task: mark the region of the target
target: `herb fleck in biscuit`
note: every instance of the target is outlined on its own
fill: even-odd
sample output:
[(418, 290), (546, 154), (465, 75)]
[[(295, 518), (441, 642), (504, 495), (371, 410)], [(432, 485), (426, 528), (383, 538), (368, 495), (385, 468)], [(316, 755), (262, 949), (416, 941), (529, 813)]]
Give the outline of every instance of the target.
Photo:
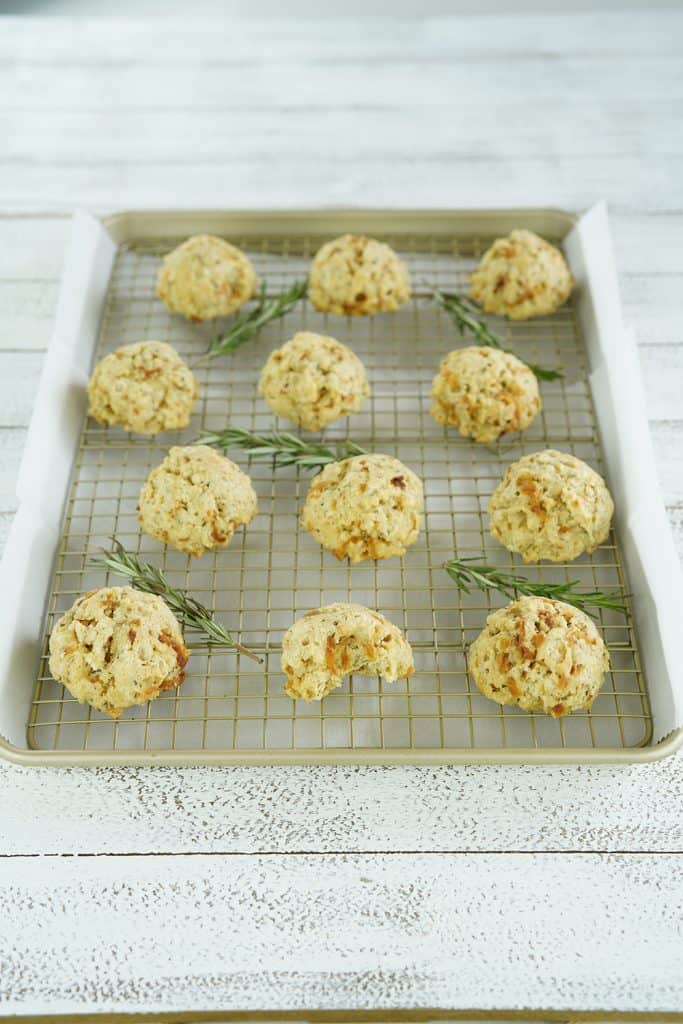
[(490, 533), (509, 550), (521, 554), (526, 563), (543, 559), (553, 561), (570, 561), (586, 551), (591, 552), (607, 538), (614, 509), (612, 498), (602, 477), (583, 461), (570, 454), (549, 449), (525, 456), (508, 467), (502, 481), (492, 495), (489, 504)]
[(309, 279), (309, 299), (318, 310), (341, 315), (365, 316), (396, 310), (410, 298), (411, 290), (408, 272), (404, 263), (389, 246), (372, 238), (347, 234), (326, 243), (317, 252), (312, 262)]
[(209, 235), (197, 235), (186, 240), (165, 257), (157, 279), (157, 295), (173, 313), (179, 313), (191, 320), (202, 321), (224, 316), (236, 311), (255, 294), (258, 284), (257, 275), (251, 262), (241, 250), (221, 238)]
[(512, 354), (487, 346), (472, 346), (451, 351), (442, 361), (432, 384), (431, 415), (439, 423), (455, 426), (461, 434), (483, 443), (495, 441), (505, 433), (523, 430), (530, 425), (542, 406), (537, 381), (531, 369)]
[(165, 430), (184, 428), (188, 424), (198, 391), (196, 378), (175, 350), (164, 342), (148, 340), (121, 347), (103, 358), (95, 368), (88, 385), (89, 415), (99, 422), (108, 425), (119, 424), (126, 430), (138, 433), (153, 435)]
[(401, 556), (417, 538), (421, 526), (424, 501), (422, 483), (417, 476), (397, 459), (383, 454), (365, 454), (329, 464), (312, 480), (302, 512), (301, 523), (322, 546), (330, 550), (340, 559), (348, 557), (352, 562)]
[(157, 697), (161, 691), (177, 687), (183, 681), (188, 655), (179, 624), (168, 607), (160, 597), (125, 587), (111, 587), (92, 591), (79, 598), (55, 625), (49, 641), (51, 674), (81, 703), (87, 703), (116, 719), (126, 707), (143, 704)]
[(470, 277), (470, 297), (487, 312), (517, 320), (553, 314), (568, 298), (575, 284), (561, 251), (529, 230), (515, 230), (508, 237), (497, 239), (484, 255), (477, 270)]
[(257, 498), (248, 476), (234, 463), (208, 446), (197, 445), (184, 447), (173, 447), (162, 463), (151, 471), (141, 491), (139, 503), (139, 521), (143, 530), (152, 537), (177, 549), (199, 557), (204, 552), (228, 545), (236, 528), (250, 522), (257, 513)]
[(471, 646), (468, 657), (469, 669), (477, 686), (484, 696), (502, 705), (515, 705), (526, 711), (542, 711), (554, 717), (559, 717), (580, 709), (589, 709), (602, 685), (604, 676), (609, 667), (609, 655), (595, 624), (585, 613), (564, 602), (537, 597), (523, 596), (489, 615), (483, 630)]
[(379, 675), (388, 683), (410, 676), (414, 671), (412, 650), (402, 632), (382, 615), (361, 605), (349, 603), (336, 603), (308, 613), (289, 627), (283, 639), (281, 665), (287, 677), (285, 689), (289, 696), (307, 701), (319, 700), (341, 685), (343, 677), (348, 674)]
[(272, 412), (311, 431), (316, 431), (342, 417), (359, 410), (370, 391), (364, 366), (358, 357), (346, 346), (332, 338), (309, 332), (298, 332), (293, 338), (270, 355), (261, 373), (259, 391)]

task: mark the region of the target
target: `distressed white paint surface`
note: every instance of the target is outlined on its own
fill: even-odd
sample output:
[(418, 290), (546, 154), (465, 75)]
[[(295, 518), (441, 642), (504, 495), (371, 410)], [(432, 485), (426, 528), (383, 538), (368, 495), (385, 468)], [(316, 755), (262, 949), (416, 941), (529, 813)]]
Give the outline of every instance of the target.
[[(679, 854), (683, 848), (683, 756), (661, 764), (629, 768), (155, 769), (58, 770), (0, 767), (0, 946), (10, 957), (0, 977), (5, 1012), (350, 1006), (532, 1006), (680, 1010), (683, 1000), (680, 917), (683, 883)], [(550, 205), (580, 208), (603, 196), (610, 202), (624, 312), (637, 331), (658, 470), (668, 511), (683, 556), (683, 84), (680, 61), (683, 12), (444, 19), (427, 22), (213, 23), (3, 21), (0, 32), (0, 542), (4, 543), (14, 507), (14, 485), (55, 303), (72, 206), (101, 210), (146, 205), (264, 206), (329, 205), (477, 206)]]
[(683, 852), (683, 774), (677, 761), (646, 766), (538, 769), (482, 766), (433, 768), (319, 767), (216, 769), (54, 769), (4, 768), (0, 773), (0, 804), (2, 808), (3, 852), (14, 855), (48, 853), (218, 853), (348, 851), (644, 851)]
[[(71, 1012), (97, 1005), (99, 1011), (177, 1009), (191, 990), (201, 1008), (301, 1008), (424, 1006), (501, 1008), (598, 1006), (607, 1009), (677, 1010), (683, 1003), (683, 941), (679, 909), (671, 904), (671, 892), (683, 884), (683, 862), (669, 855), (499, 855), (178, 857), (12, 860), (5, 870), (0, 909), (0, 935), (8, 952), (0, 984), (7, 1012)], [(35, 925), (26, 929), (27, 916), (34, 915)]]

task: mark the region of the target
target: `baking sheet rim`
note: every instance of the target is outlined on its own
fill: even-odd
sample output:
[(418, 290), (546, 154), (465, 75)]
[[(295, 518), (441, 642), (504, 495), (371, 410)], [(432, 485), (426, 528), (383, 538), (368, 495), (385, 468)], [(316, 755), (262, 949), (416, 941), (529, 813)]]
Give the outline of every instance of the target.
[[(101, 765), (112, 764), (147, 765), (324, 765), (347, 764), (385, 765), (400, 764), (430, 765), (449, 764), (542, 764), (641, 763), (654, 761), (669, 756), (683, 745), (683, 728), (676, 728), (656, 742), (645, 746), (626, 748), (473, 748), (398, 748), (390, 749), (362, 748), (326, 750), (318, 748), (290, 750), (167, 750), (131, 752), (127, 751), (50, 751), (19, 747), (0, 736), (0, 753), (9, 761), (21, 764), (50, 765)], [(415, 210), (411, 211), (349, 209), (256, 211), (226, 210), (214, 211), (188, 209), (171, 211), (155, 210), (121, 212), (96, 218), (97, 224), (118, 244), (139, 236), (142, 229), (148, 234), (153, 224), (161, 237), (179, 229), (168, 227), (168, 220), (191, 218), (194, 226), (205, 218), (215, 224), (221, 218), (238, 220), (244, 231), (244, 223), (253, 222), (255, 231), (261, 231), (275, 219), (281, 220), (290, 231), (303, 221), (307, 227), (314, 216), (317, 230), (329, 223), (329, 230), (362, 216), (364, 223), (393, 218), (392, 230), (418, 230), (413, 221), (421, 221), (423, 231), (441, 223), (443, 234), (452, 231), (453, 220), (466, 221), (471, 228), (482, 219), (490, 229), (493, 221), (503, 230), (523, 217), (538, 220), (551, 219), (568, 230), (578, 223), (583, 215), (556, 209)], [(24, 527), (31, 526), (23, 501), (16, 515)], [(28, 451), (22, 461), (21, 475), (25, 476)], [(50, 344), (50, 349), (59, 342), (57, 331)], [(77, 218), (90, 219), (89, 215), (77, 214)], [(68, 278), (65, 271), (62, 288)]]

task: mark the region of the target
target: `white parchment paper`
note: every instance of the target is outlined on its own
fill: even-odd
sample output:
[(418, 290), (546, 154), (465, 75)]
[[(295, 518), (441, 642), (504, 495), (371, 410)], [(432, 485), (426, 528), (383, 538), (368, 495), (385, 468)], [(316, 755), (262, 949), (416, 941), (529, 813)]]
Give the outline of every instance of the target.
[(591, 383), (615, 508), (615, 519), (626, 564), (641, 656), (653, 714), (653, 740), (657, 742), (683, 723), (683, 672), (681, 659), (676, 650), (677, 637), (683, 632), (682, 616), (683, 575), (660, 493), (646, 413), (635, 336), (623, 326), (606, 206), (601, 202), (583, 216), (565, 240), (565, 250), (577, 283), (578, 307), (589, 356)]
[(19, 505), (0, 565), (0, 620), (3, 624), (3, 638), (0, 647), (0, 734), (17, 747), (26, 748), (26, 727), (40, 653), (41, 632), (71, 472), (86, 407), (85, 391), (116, 247), (99, 221), (86, 213), (76, 213), (60, 291), (54, 329), (43, 368), (17, 485)]

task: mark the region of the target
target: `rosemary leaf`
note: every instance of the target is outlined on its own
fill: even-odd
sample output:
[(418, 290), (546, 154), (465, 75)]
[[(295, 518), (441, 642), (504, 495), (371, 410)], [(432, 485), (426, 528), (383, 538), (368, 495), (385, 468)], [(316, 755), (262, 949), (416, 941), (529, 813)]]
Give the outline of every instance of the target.
[(92, 565), (105, 569), (126, 579), (133, 588), (162, 597), (171, 610), (182, 618), (186, 627), (204, 634), (209, 645), (233, 648), (260, 664), (263, 660), (234, 639), (221, 624), (216, 621), (209, 610), (194, 598), (171, 586), (164, 574), (160, 569), (142, 560), (126, 550), (116, 538), (112, 538), (114, 549), (110, 552), (103, 550), (103, 558), (92, 559)]
[(564, 375), (561, 371), (545, 368), (537, 364), (531, 363), (527, 363), (527, 364), (537, 378), (537, 379), (545, 381), (551, 381), (563, 378)]
[(365, 454), (365, 450), (351, 441), (340, 442), (334, 449), (318, 444), (304, 441), (300, 438), (287, 432), (258, 434), (235, 428), (228, 428), (220, 432), (203, 432), (194, 443), (208, 445), (223, 449), (238, 448), (248, 452), (252, 457), (272, 459), (276, 468), (295, 465), (308, 469), (319, 469), (325, 465), (357, 455)]
[[(472, 335), (479, 345), (496, 348), (502, 351), (511, 352), (503, 345), (501, 337), (493, 332), (483, 320), (479, 319), (479, 310), (468, 298), (452, 293), (445, 293), (435, 289), (433, 293), (434, 301), (451, 316), (462, 338), (468, 333)], [(561, 371), (545, 368), (537, 364), (527, 363), (529, 367), (538, 379), (548, 381), (560, 379), (564, 376)]]
[(482, 564), (472, 564), (475, 559), (466, 558), (449, 560), (443, 566), (460, 591), (470, 593), (472, 587), (484, 590), (496, 590), (512, 601), (520, 594), (563, 601), (591, 614), (591, 609), (597, 607), (616, 611), (627, 615), (627, 609), (619, 592), (587, 591), (580, 589), (580, 580), (574, 580), (557, 584), (531, 581), (525, 577), (517, 574), (504, 572), (499, 567)]
[(295, 282), (287, 292), (268, 297), (264, 280), (255, 307), (236, 316), (225, 333), (213, 337), (206, 352), (193, 364), (196, 365), (216, 357), (230, 354), (254, 337), (268, 323), (284, 316), (305, 296), (309, 282), (305, 279)]

